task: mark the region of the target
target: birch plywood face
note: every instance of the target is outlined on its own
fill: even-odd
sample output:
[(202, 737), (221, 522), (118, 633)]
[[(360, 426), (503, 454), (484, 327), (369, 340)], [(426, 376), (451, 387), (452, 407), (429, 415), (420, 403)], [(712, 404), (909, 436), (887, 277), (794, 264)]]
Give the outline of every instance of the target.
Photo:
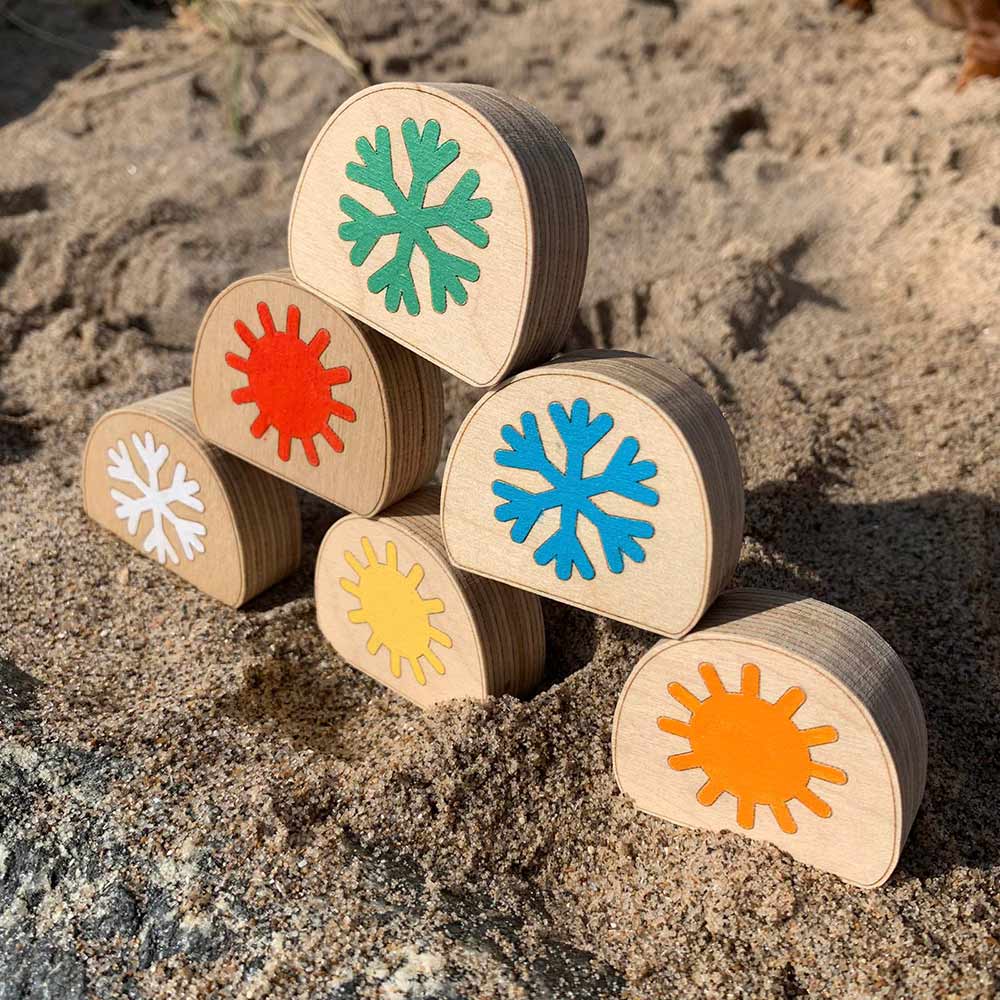
[[(734, 831), (776, 844), (797, 859), (866, 887), (881, 884), (892, 872), (922, 794), (927, 752), (922, 713), (906, 671), (887, 645), (857, 619), (817, 602), (742, 590), (726, 596), (698, 630), (681, 641), (660, 643), (638, 664), (621, 694), (613, 730), (613, 753), (618, 784), (640, 809), (688, 826)], [(804, 642), (798, 639), (800, 628), (809, 635)]]
[(440, 450), (443, 400), (439, 373), (427, 363), (376, 334), (303, 289), (285, 273), (247, 278), (227, 288), (208, 309), (198, 336), (193, 367), (194, 412), (199, 429), (208, 440), (258, 466), (347, 509), (363, 513), (375, 512), (419, 486), (432, 475)]
[(344, 104), (325, 125), (307, 157), (293, 203), (289, 232), (289, 258), (296, 280), (433, 362), (475, 385), (493, 385), (510, 371), (552, 355), (562, 344), (578, 301), (586, 266), (588, 232), (585, 194), (577, 163), (559, 132), (534, 109), (488, 88), (466, 85), (389, 84), (363, 91)]
[(734, 443), (720, 411), (689, 378), (659, 361), (636, 355), (582, 353), (522, 374), (480, 401), (466, 419), (451, 450), (443, 488), (442, 528), (450, 557), (460, 567), (667, 635), (681, 635), (693, 626), (731, 574), (740, 550), (743, 510), (740, 471)]
[(483, 699), (493, 694), (521, 692), (537, 683), (545, 654), (540, 605), (536, 598), (456, 571), (443, 555), (438, 525), (438, 491), (429, 489), (407, 499), (378, 518), (347, 517), (333, 525), (323, 542), (316, 567), (316, 600), (319, 625), (326, 638), (349, 663), (423, 707), (454, 698)]
[(296, 499), (291, 488), (202, 442), (194, 431), (189, 391), (183, 388), (107, 414), (95, 426), (85, 448), (83, 474), (84, 505), (89, 516), (123, 540), (206, 593), (235, 607), (296, 568), (300, 552), (300, 522)]

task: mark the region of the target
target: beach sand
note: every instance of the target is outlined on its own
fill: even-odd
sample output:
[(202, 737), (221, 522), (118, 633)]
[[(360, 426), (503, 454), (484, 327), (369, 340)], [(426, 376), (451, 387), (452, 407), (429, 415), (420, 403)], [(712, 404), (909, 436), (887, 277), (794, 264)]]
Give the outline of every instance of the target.
[[(818, 0), (663, 2), (376, 0), (343, 5), (338, 30), (366, 79), (284, 32), (232, 44), (136, 6), (98, 5), (88, 21), (68, 5), (15, 0), (7, 9), (79, 45), (59, 48), (1, 21), (0, 199), (0, 997), (593, 998), (992, 997), (1000, 974), (1000, 471), (997, 423), (1000, 344), (1000, 82), (983, 80), (954, 96), (962, 35), (928, 23), (910, 3), (883, 3), (867, 21)], [(827, 600), (867, 620), (901, 653), (924, 703), (929, 733), (928, 789), (896, 874), (883, 889), (863, 892), (740, 837), (685, 830), (637, 813), (613, 784), (608, 737), (620, 686), (655, 636), (547, 602), (548, 664), (544, 687), (528, 696), (419, 711), (342, 662), (316, 628), (311, 576), (319, 541), (340, 512), (303, 494), (305, 557), (299, 572), (237, 612), (214, 603), (88, 522), (81, 509), (78, 462), (88, 429), (105, 410), (185, 383), (201, 311), (231, 279), (284, 264), (286, 219), (302, 159), (324, 119), (359, 86), (392, 79), (465, 80), (490, 84), (532, 102), (565, 131), (586, 177), (591, 216), (590, 269), (571, 344), (632, 349), (670, 360), (698, 380), (728, 416), (742, 454), (748, 509), (737, 584), (778, 588)], [(478, 393), (447, 378), (448, 438)]]

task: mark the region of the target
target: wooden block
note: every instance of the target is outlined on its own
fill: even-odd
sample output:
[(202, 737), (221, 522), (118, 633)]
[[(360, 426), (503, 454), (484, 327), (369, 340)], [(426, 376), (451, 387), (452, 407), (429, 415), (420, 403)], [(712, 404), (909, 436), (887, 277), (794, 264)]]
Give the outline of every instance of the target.
[(545, 654), (544, 629), (540, 602), (535, 596), (457, 570), (449, 564), (440, 535), (440, 494), (437, 487), (426, 487), (374, 518), (348, 516), (335, 523), (324, 538), (315, 568), (317, 618), (323, 634), (346, 661), (423, 708), (453, 698), (485, 699), (494, 695), (522, 693), (535, 687), (542, 677)]
[(743, 494), (737, 448), (724, 417), (709, 397), (687, 376), (658, 359), (618, 352), (575, 353), (517, 376), (479, 401), (466, 418), (452, 446), (443, 482), (442, 530), (450, 558), (459, 567), (665, 635), (679, 636), (691, 629), (729, 579), (739, 557), (743, 523)]
[(294, 276), (304, 285), (465, 381), (478, 386), (493, 386), (510, 373), (551, 357), (563, 345), (580, 298), (588, 249), (588, 217), (584, 184), (573, 153), (558, 130), (534, 108), (487, 87), (467, 84), (390, 83), (363, 90), (344, 103), (326, 123), (308, 154), (294, 197), (289, 228), (289, 258)]
[(208, 444), (198, 434), (191, 413), (191, 390), (186, 386), (107, 413), (95, 424), (84, 449), (82, 477), (84, 509), (96, 522), (209, 595), (231, 606), (237, 607), (298, 568), (301, 550), (301, 527), (297, 498), (293, 488)]
[(776, 845), (797, 859), (864, 887), (880, 886), (892, 873), (922, 798), (926, 772), (927, 742), (923, 710), (907, 671), (891, 647), (870, 627), (850, 614), (815, 600), (764, 590), (734, 590), (720, 598), (697, 629), (681, 641), (661, 641), (636, 665), (619, 698), (612, 734), (615, 775), (621, 790), (642, 810), (683, 825), (738, 832)]
[(226, 288), (209, 307), (197, 336), (192, 375), (195, 419), (202, 434), (220, 447), (349, 511), (366, 514), (377, 512), (427, 482), (434, 475), (441, 448), (443, 421), (443, 393), (440, 373), (431, 365), (344, 314), (296, 284), (287, 270), (243, 279)]

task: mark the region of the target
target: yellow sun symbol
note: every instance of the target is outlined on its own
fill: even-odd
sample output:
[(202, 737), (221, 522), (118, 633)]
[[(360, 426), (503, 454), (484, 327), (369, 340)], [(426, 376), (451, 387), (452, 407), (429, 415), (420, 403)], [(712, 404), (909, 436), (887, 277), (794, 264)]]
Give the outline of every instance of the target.
[(438, 675), (444, 675), (445, 667), (430, 647), (432, 641), (446, 648), (452, 648), (452, 639), (445, 632), (431, 624), (430, 617), (445, 610), (444, 602), (440, 598), (426, 599), (421, 597), (418, 589), (425, 575), (422, 567), (415, 562), (405, 575), (399, 570), (397, 547), (391, 540), (386, 543), (385, 562), (380, 562), (369, 539), (363, 536), (361, 543), (368, 565), (362, 565), (352, 552), (345, 551), (344, 558), (356, 575), (356, 580), (341, 577), (340, 586), (358, 599), (360, 606), (347, 614), (352, 623), (369, 625), (372, 630), (367, 644), (367, 651), (375, 656), (384, 645), (389, 649), (391, 671), (396, 678), (402, 677), (402, 660), (407, 660), (419, 685), (426, 685), (426, 677), (419, 661), (424, 660)]
[(691, 751), (668, 758), (669, 767), (678, 771), (701, 768), (707, 778), (695, 797), (700, 804), (711, 807), (725, 791), (737, 798), (737, 821), (743, 829), (753, 829), (757, 804), (769, 807), (781, 830), (792, 835), (798, 830), (787, 805), (794, 798), (820, 818), (832, 816), (831, 806), (807, 787), (811, 778), (842, 785), (848, 781), (845, 771), (812, 760), (810, 748), (838, 741), (838, 731), (830, 725), (800, 730), (791, 719), (807, 698), (801, 688), (791, 687), (774, 704), (760, 698), (760, 668), (753, 664), (743, 664), (740, 692), (727, 692), (713, 664), (701, 663), (698, 670), (710, 694), (701, 701), (678, 681), (667, 685), (670, 695), (691, 713), (688, 723), (662, 716), (657, 721), (662, 731), (688, 739)]

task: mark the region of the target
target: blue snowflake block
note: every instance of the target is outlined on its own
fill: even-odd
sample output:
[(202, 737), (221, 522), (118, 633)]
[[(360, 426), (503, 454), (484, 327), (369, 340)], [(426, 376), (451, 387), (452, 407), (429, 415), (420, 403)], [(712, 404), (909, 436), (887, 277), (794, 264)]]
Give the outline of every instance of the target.
[(535, 549), (535, 563), (545, 566), (554, 561), (557, 578), (570, 580), (574, 567), (587, 581), (595, 577), (594, 566), (577, 534), (578, 517), (584, 516), (597, 530), (608, 568), (617, 575), (624, 571), (624, 556), (639, 564), (645, 560), (645, 551), (636, 539), (649, 539), (655, 532), (649, 521), (609, 514), (593, 501), (602, 494), (614, 494), (646, 506), (657, 506), (660, 494), (644, 483), (658, 473), (654, 461), (636, 461), (640, 443), (632, 436), (623, 439), (602, 472), (585, 477), (584, 464), (587, 454), (612, 431), (614, 419), (605, 412), (591, 420), (588, 400), (576, 399), (569, 414), (563, 404), (554, 402), (548, 406), (549, 418), (566, 447), (565, 469), (561, 469), (547, 456), (535, 414), (528, 410), (521, 415), (521, 431), (507, 423), (500, 433), (508, 448), (495, 451), (495, 462), (502, 467), (537, 472), (549, 485), (535, 493), (501, 480), (493, 481), (492, 490), (503, 502), (494, 509), (497, 521), (512, 522), (510, 536), (517, 544), (525, 543), (544, 511), (559, 508), (559, 528)]

